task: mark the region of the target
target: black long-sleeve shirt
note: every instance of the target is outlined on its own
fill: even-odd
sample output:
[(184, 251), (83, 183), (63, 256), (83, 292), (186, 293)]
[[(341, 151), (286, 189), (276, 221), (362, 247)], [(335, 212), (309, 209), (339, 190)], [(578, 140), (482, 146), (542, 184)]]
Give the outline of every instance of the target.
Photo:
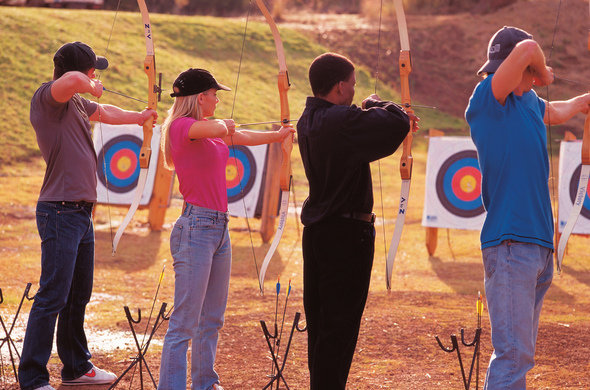
[(365, 109), (355, 106), (336, 105), (320, 98), (308, 97), (305, 109), (297, 124), (297, 132), (300, 151), (309, 185), (309, 195), (304, 204), (302, 212), (302, 224), (308, 226), (332, 216), (350, 212), (372, 213), (373, 203), (372, 181), (369, 163), (392, 154), (402, 143), (410, 128), (409, 118), (402, 108), (394, 103), (368, 100)]

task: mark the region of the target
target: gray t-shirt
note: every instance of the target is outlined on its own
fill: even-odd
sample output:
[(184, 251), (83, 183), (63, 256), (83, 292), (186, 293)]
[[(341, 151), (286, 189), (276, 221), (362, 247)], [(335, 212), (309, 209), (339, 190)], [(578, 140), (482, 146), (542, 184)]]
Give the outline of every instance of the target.
[(91, 127), (89, 117), (98, 107), (97, 103), (88, 100), (76, 94), (68, 101), (64, 103), (57, 102), (51, 95), (51, 88), (53, 81), (43, 84), (35, 93), (31, 101), (30, 112), (30, 120), (35, 130), (38, 144), (47, 166), (43, 183), (38, 201), (81, 201), (96, 202), (96, 176), (97, 158), (92, 139)]

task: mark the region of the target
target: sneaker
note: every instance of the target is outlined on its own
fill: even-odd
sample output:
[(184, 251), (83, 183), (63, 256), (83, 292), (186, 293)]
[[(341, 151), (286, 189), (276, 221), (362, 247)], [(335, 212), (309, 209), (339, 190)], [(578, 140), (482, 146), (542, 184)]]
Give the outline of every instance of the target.
[(110, 384), (114, 382), (118, 377), (113, 373), (93, 366), (87, 373), (83, 375), (78, 378), (71, 380), (62, 380), (62, 385), (67, 386), (71, 386), (88, 384), (89, 385), (106, 384)]
[(48, 385), (45, 385), (41, 387), (36, 388), (35, 390), (55, 390), (51, 385), (47, 384)]
[(213, 385), (212, 390), (224, 390), (223, 387), (222, 387), (217, 383)]

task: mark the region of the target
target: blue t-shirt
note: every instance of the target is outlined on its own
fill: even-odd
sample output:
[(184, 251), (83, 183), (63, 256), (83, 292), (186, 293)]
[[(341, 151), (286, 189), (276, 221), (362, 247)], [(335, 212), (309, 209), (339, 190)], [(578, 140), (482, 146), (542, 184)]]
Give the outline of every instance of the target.
[(476, 86), (465, 113), (466, 119), (471, 129), (471, 136), (477, 149), (482, 178), (482, 198), (484, 206), (488, 213), (481, 233), (481, 248), (495, 246), (508, 239), (535, 244), (553, 249), (553, 229), (551, 204), (548, 185), (549, 166), (545, 126), (543, 120), (545, 104), (532, 89), (520, 96), (510, 93), (503, 107), (494, 97), (491, 86), (492, 74)]

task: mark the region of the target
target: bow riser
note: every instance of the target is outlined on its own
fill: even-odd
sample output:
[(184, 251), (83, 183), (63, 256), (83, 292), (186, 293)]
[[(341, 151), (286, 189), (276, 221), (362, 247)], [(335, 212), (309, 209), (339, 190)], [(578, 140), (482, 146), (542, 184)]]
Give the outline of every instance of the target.
[[(287, 70), (286, 72), (281, 70), (278, 75), (278, 85), (280, 102), (281, 116), (281, 122), (284, 127), (292, 126), (290, 122), (290, 112), (287, 93), (290, 88), (290, 84)], [(288, 137), (282, 145), (282, 160), (280, 174), (280, 187), (281, 191), (290, 191), (292, 173), (291, 168), (290, 156), (293, 146), (292, 137)]]
[[(148, 108), (155, 110), (157, 109), (157, 102), (158, 88), (156, 82), (156, 74), (155, 59), (154, 55), (147, 55), (144, 61), (144, 71), (148, 78)], [(144, 137), (139, 156), (140, 168), (148, 168), (151, 156), (151, 141), (153, 134), (153, 117), (150, 117), (143, 125), (143, 133)], [(145, 25), (146, 33), (146, 42), (149, 38), (151, 42), (151, 30), (149, 25)]]
[[(401, 50), (399, 60), (400, 81), (401, 99), (402, 105), (408, 114), (413, 114), (413, 111), (411, 107), (411, 102), (409, 84), (409, 75), (412, 71), (410, 53), (409, 51)], [(411, 154), (411, 149), (413, 138), (411, 130), (403, 141), (402, 154), (400, 161), (400, 174), (402, 180), (411, 180), (413, 162), (413, 158)]]

